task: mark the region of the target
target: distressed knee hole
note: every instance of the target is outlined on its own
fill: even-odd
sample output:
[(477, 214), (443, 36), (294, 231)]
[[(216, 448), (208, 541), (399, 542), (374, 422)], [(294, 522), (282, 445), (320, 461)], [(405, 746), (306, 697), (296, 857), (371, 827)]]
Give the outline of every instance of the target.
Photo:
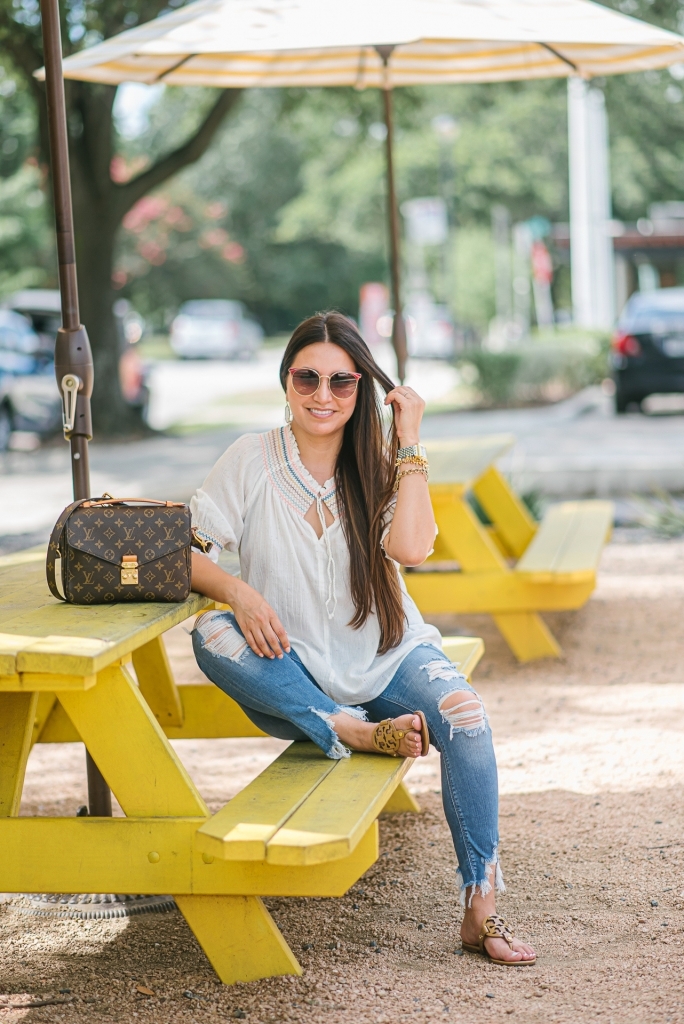
[(470, 736), (475, 736), (484, 731), (487, 725), (487, 719), (481, 699), (474, 691), (461, 689), (442, 694), (438, 700), (438, 708), (444, 722), (450, 726), (450, 739), (455, 731), (461, 731)]
[(239, 662), (249, 646), (246, 641), (221, 611), (213, 611), (201, 615), (196, 621), (196, 629), (202, 639), (204, 649), (215, 655), (225, 657), (234, 662)]

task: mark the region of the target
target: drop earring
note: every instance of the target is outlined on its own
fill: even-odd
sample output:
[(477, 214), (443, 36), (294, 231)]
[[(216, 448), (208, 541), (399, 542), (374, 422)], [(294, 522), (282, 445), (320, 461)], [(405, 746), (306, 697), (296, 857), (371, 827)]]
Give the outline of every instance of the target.
[(292, 413), (289, 401), (286, 401), (285, 405), (284, 414), (285, 422), (288, 426), (292, 421)]

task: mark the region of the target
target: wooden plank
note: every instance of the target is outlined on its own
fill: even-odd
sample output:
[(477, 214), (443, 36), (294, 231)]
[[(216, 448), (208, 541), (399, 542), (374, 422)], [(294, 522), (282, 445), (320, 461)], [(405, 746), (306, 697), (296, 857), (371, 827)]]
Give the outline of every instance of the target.
[(337, 761), (334, 768), (267, 844), (267, 862), (272, 864), (293, 865), (307, 865), (331, 861), (348, 856), (379, 814), (411, 765), (413, 760), (353, 752), (351, 757)]
[(195, 738), (257, 737), (268, 735), (255, 726), (236, 702), (213, 684), (180, 686), (178, 689), (183, 709), (183, 724), (179, 727), (168, 725), (163, 726), (166, 734), (170, 739)]
[(425, 442), (429, 462), (431, 482), (437, 484), (454, 484), (465, 490), (498, 458), (509, 450), (515, 442), (515, 436), (508, 434), (438, 440), (429, 440)]
[(268, 977), (302, 974), (302, 969), (260, 898), (240, 896), (180, 896), (176, 897), (178, 906), (221, 981), (226, 984), (249, 982)]
[(522, 663), (551, 657), (556, 658), (561, 656), (562, 651), (550, 630), (539, 615), (533, 612), (515, 612), (494, 615), (494, 621), (512, 650), (518, 661)]
[(481, 638), (457, 636), (442, 636), (442, 650), (447, 656), (468, 679), (484, 654), (484, 643)]
[[(194, 593), (183, 603), (138, 602), (129, 604), (86, 606), (66, 605), (51, 597), (45, 581), (43, 561), (0, 566), (0, 634), (23, 638), (20, 671), (53, 672), (87, 674), (96, 672), (148, 642), (189, 616), (213, 605), (210, 600)], [(13, 664), (6, 665), (0, 660), (0, 676), (17, 671)], [(92, 644), (80, 649), (67, 643), (80, 638)], [(20, 655), (16, 647), (7, 653)], [(0, 644), (0, 659), (4, 653)]]
[(39, 741), (45, 727), (54, 709), (57, 704), (55, 693), (44, 693), (37, 694), (37, 701), (32, 738), (32, 745)]
[(595, 571), (612, 525), (614, 505), (607, 501), (572, 501), (552, 506), (548, 511), (534, 539), (516, 567), (516, 572), (550, 572), (561, 574)]
[[(214, 684), (180, 686), (178, 690), (183, 709), (183, 725), (179, 727), (161, 724), (168, 739), (204, 739), (250, 737), (262, 737), (267, 735), (253, 724), (238, 705)], [(79, 741), (80, 737), (61, 705), (56, 703), (46, 722), (38, 742), (50, 743)]]
[(162, 726), (170, 725), (180, 727), (183, 723), (183, 708), (179, 692), (175, 682), (162, 636), (154, 638), (133, 652), (132, 659), (140, 689), (148, 704)]
[(308, 896), (332, 897), (343, 895), (378, 858), (378, 830), (375, 822), (348, 858), (324, 864), (299, 867), (271, 865), (264, 862), (237, 862), (205, 857), (195, 848), (194, 837), (202, 818), (42, 818), (22, 817), (0, 820), (0, 892), (104, 892), (164, 894), (198, 894)]
[(523, 555), (537, 531), (537, 525), (524, 504), (511, 489), (508, 483), (496, 467), (490, 466), (474, 484), (472, 490), (494, 527), (498, 536), (511, 556), (518, 559)]
[(206, 805), (125, 667), (115, 666), (99, 673), (96, 688), (83, 692), (66, 691), (59, 694), (59, 699), (127, 816), (207, 816)]
[(20, 805), (26, 766), (30, 750), (34, 719), (38, 695), (30, 694), (1, 693), (0, 698), (0, 817), (14, 816), (18, 814)]
[(404, 578), (408, 592), (424, 615), (447, 613), (458, 614), (482, 613), (493, 614), (501, 612), (570, 610), (582, 607), (595, 588), (596, 574), (592, 571), (561, 575), (550, 573), (486, 572), (476, 573), (440, 572), (424, 572), (406, 573)]
[(251, 783), (199, 829), (196, 840), (198, 849), (208, 854), (231, 860), (262, 860), (266, 858), (267, 843), (333, 769), (338, 763), (328, 758), (313, 743), (293, 743)]
[(0, 692), (14, 691), (19, 692), (60, 692), (66, 690), (85, 690), (90, 689), (96, 685), (97, 676), (95, 674), (87, 675), (62, 674), (58, 673), (33, 673), (29, 672), (0, 677)]
[(35, 637), (27, 635), (0, 633), (0, 676), (17, 674), (17, 666), (16, 661), (17, 655), (24, 647), (29, 646), (35, 641)]
[(437, 558), (457, 560), (464, 572), (482, 572), (498, 570), (502, 573), (510, 572), (508, 564), (470, 506), (460, 497), (454, 496), (450, 489), (431, 486), (430, 491), (435, 517), (439, 531), (435, 547), (435, 555), (428, 559), (427, 566)]

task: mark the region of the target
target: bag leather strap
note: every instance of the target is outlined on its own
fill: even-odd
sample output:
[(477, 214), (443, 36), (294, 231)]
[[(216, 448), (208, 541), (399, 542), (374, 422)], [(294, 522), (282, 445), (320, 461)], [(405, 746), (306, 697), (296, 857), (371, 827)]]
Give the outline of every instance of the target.
[(105, 497), (97, 499), (87, 499), (85, 502), (85, 507), (92, 507), (98, 505), (112, 505), (126, 503), (151, 504), (166, 507), (183, 507), (184, 503), (145, 498), (116, 498)]
[(56, 560), (60, 552), (60, 546), (63, 532), (70, 515), (77, 508), (85, 503), (89, 499), (80, 499), (67, 506), (63, 511), (53, 529), (47, 551), (46, 566), (46, 577), (49, 588), (53, 596), (62, 601), (66, 601), (66, 597), (59, 592), (56, 582)]

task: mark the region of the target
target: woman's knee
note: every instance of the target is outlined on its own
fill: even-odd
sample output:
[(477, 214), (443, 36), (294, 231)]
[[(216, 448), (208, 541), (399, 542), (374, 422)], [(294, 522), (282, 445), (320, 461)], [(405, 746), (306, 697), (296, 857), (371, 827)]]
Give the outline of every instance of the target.
[(197, 618), (193, 632), (194, 647), (196, 656), (199, 660), (203, 652), (219, 657), (225, 658), (234, 663), (239, 664), (249, 650), (248, 644), (237, 627), (233, 613), (215, 610), (204, 613)]
[(488, 727), (488, 721), (482, 700), (455, 665), (442, 656), (424, 665), (430, 684), (437, 684), (434, 698), (442, 723), (448, 726), (450, 738), (460, 732), (472, 737), (484, 732)]

